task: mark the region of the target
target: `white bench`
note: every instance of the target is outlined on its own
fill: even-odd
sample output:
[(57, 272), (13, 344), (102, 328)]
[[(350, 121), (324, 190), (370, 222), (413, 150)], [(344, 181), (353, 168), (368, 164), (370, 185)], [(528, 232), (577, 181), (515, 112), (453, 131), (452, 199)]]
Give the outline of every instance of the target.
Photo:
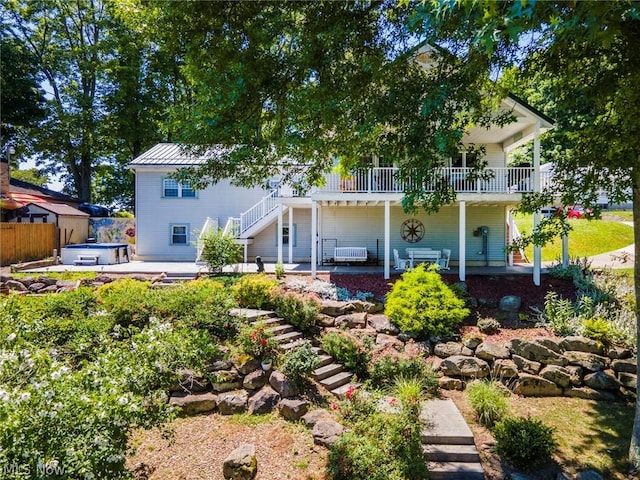
[(98, 256), (92, 255), (78, 255), (74, 261), (74, 265), (97, 265), (98, 263)]
[(409, 258), (411, 268), (413, 268), (414, 261), (419, 261), (433, 263), (438, 263), (441, 257), (441, 250), (434, 250), (430, 248), (407, 248), (406, 252)]
[(335, 247), (334, 252), (334, 262), (366, 262), (368, 258), (367, 247)]

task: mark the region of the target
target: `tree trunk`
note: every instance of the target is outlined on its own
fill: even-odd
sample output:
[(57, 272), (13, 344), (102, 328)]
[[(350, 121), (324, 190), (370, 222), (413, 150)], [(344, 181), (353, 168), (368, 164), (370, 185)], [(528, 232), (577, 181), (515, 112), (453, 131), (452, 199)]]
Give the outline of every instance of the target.
[[(634, 241), (635, 241), (634, 252), (635, 257), (634, 264), (634, 282), (636, 306), (636, 331), (637, 335), (636, 350), (636, 360), (638, 373), (640, 373), (640, 364), (638, 352), (640, 351), (640, 309), (637, 307), (640, 306), (640, 154), (637, 159), (636, 165), (631, 174), (633, 179), (633, 207)], [(635, 472), (640, 471), (640, 399), (637, 395), (634, 421), (629, 453), (629, 458), (631, 469)], [(636, 395), (639, 389), (636, 386)]]

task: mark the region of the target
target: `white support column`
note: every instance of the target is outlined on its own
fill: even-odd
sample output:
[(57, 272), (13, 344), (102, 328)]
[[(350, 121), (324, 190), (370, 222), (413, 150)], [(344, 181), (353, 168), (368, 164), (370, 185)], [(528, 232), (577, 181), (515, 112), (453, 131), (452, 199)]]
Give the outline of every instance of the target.
[[(507, 214), (509, 230), (508, 245), (511, 246), (513, 245), (514, 237), (514, 226), (513, 211), (508, 209)], [(512, 250), (509, 250), (508, 257), (508, 266), (513, 266), (514, 262), (514, 254)]]
[(316, 279), (317, 275), (317, 237), (318, 233), (317, 224), (317, 202), (313, 199), (311, 210), (311, 275), (312, 279)]
[(244, 245), (244, 263), (248, 263), (248, 245), (246, 242)]
[[(540, 171), (540, 121), (538, 120), (535, 125), (534, 134), (533, 164), (534, 170), (534, 179), (533, 192), (541, 192)], [(541, 282), (540, 276), (541, 274), (541, 247), (537, 245), (534, 245), (533, 254), (534, 258), (533, 259), (533, 281), (535, 286), (540, 286)], [(538, 227), (540, 220), (540, 213), (539, 211), (534, 214), (534, 221), (533, 226), (534, 230)]]
[(293, 263), (293, 256), (294, 234), (294, 210), (292, 206), (289, 206), (288, 211), (288, 218), (289, 222), (288, 223), (289, 231), (288, 254), (288, 262), (289, 264)]
[(317, 260), (316, 264), (321, 266), (324, 252), (322, 250), (323, 226), (322, 205), (317, 205), (317, 215), (318, 229), (317, 238), (316, 242), (318, 247), (320, 247), (320, 252), (317, 256)]
[(384, 278), (388, 280), (390, 277), (390, 201), (385, 199), (384, 208)]
[(568, 235), (563, 235), (562, 238), (562, 265), (564, 269), (568, 268), (569, 264), (569, 254)]
[(466, 278), (466, 201), (460, 201), (459, 204), (459, 279), (464, 282)]
[(277, 263), (283, 263), (283, 207), (282, 203), (278, 208), (277, 227)]

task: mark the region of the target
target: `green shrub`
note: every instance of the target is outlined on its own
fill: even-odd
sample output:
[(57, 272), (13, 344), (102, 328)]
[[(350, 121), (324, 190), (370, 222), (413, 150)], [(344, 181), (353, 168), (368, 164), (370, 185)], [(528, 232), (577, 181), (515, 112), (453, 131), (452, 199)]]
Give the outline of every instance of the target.
[(481, 333), (489, 335), (493, 334), (498, 333), (501, 327), (500, 323), (496, 320), (492, 318), (483, 318), (478, 320), (477, 325)]
[(271, 291), (271, 303), (273, 304), (276, 314), (300, 330), (305, 331), (315, 325), (315, 319), (320, 309), (320, 304), (315, 298), (301, 295), (293, 292), (286, 292), (278, 288)]
[(273, 339), (273, 334), (263, 325), (259, 323), (254, 325), (245, 325), (240, 328), (237, 337), (237, 341), (240, 348), (246, 354), (259, 359), (274, 359), (278, 353), (278, 348), (277, 344)]
[(553, 435), (553, 428), (546, 425), (539, 419), (531, 418), (508, 418), (496, 423), (493, 432), (496, 443), (496, 452), (508, 462), (518, 468), (533, 468), (547, 461), (557, 445)]
[(347, 370), (354, 372), (358, 377), (362, 378), (366, 375), (368, 364), (371, 358), (371, 345), (367, 341), (363, 341), (352, 336), (346, 332), (330, 332), (322, 336), (321, 340), (323, 349), (339, 363), (343, 364)]
[(416, 268), (404, 273), (401, 279), (395, 283), (387, 298), (385, 314), (404, 332), (427, 337), (451, 334), (455, 329), (469, 313), (468, 309), (464, 307), (464, 302), (445, 283), (433, 267), (426, 269), (421, 265)]
[(310, 342), (305, 342), (283, 354), (279, 362), (279, 369), (293, 382), (300, 386), (304, 385), (308, 376), (320, 365), (320, 360), (318, 354), (313, 348)]
[(155, 302), (153, 297), (156, 293), (151, 290), (151, 284), (148, 282), (142, 282), (131, 279), (122, 279), (102, 286), (97, 289), (95, 293), (99, 303), (103, 306), (107, 313), (112, 316), (115, 323), (123, 327), (128, 327), (131, 325), (141, 327), (147, 324), (154, 311), (153, 307)]
[(501, 386), (494, 382), (489, 382), (485, 380), (471, 382), (467, 387), (465, 393), (476, 415), (478, 422), (487, 427), (491, 427), (497, 422), (505, 418), (508, 413), (508, 406), (506, 398), (507, 394)]
[(278, 284), (275, 280), (268, 278), (264, 273), (258, 274), (245, 275), (233, 285), (232, 289), (234, 296), (242, 308), (271, 308), (272, 304), (271, 292), (276, 288)]
[(283, 263), (277, 262), (274, 268), (274, 272), (277, 279), (282, 279), (285, 275), (285, 271)]
[(211, 272), (220, 272), (224, 266), (236, 263), (242, 261), (242, 246), (236, 243), (234, 236), (224, 234), (222, 230), (208, 232), (202, 240), (202, 249), (201, 257), (208, 267)]
[(600, 318), (595, 318), (585, 319), (583, 322), (583, 335), (596, 341), (605, 346), (607, 346), (611, 344), (612, 337), (611, 326), (605, 319), (598, 317)]
[(384, 355), (369, 364), (368, 371), (368, 384), (375, 388), (385, 389), (394, 384), (395, 380), (400, 377), (410, 378), (410, 377), (423, 379), (423, 386), (428, 393), (433, 394), (437, 393), (438, 383), (437, 376), (430, 364), (423, 358), (417, 356), (411, 357), (404, 355)]

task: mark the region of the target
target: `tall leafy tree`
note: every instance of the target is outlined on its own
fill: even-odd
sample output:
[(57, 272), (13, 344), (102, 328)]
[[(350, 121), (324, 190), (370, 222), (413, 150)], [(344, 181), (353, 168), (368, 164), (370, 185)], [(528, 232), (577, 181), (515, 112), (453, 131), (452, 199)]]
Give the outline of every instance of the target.
[[(373, 152), (398, 161), (402, 175), (418, 174), (422, 176), (407, 194), (406, 208), (422, 205), (431, 210), (455, 198), (445, 181), (436, 193), (424, 193), (421, 182), (432, 182), (431, 170), (457, 146), (467, 123), (487, 121), (474, 113), (482, 110), (470, 108), (484, 99), (476, 93), (487, 86), (483, 77), (465, 77), (455, 67), (424, 69), (415, 61), (416, 51), (408, 49), (415, 40), (403, 27), (409, 11), (390, 0), (379, 2), (151, 2), (141, 10), (130, 4), (131, 12), (142, 11), (147, 24), (160, 27), (153, 35), (162, 51), (180, 55), (180, 69), (187, 81), (184, 97), (171, 107), (170, 124), (174, 139), (200, 152), (209, 151), (212, 160), (197, 170), (184, 171), (199, 188), (227, 177), (241, 185), (254, 185), (277, 173), (300, 188), (322, 182), (324, 174), (338, 158), (348, 169)], [(456, 88), (443, 86), (441, 76), (457, 76)], [(444, 107), (437, 100), (444, 97), (452, 99)]]
[[(501, 2), (431, 0), (415, 5), (412, 26), (418, 34), (425, 34), (430, 41), (451, 47), (464, 61), (460, 67), (470, 72), (496, 72), (509, 67), (515, 62), (549, 80), (546, 86), (563, 116), (562, 125), (567, 142), (564, 154), (557, 157), (557, 170), (562, 201), (569, 203), (578, 200), (594, 203), (598, 189), (604, 189), (613, 202), (633, 199), (636, 248), (635, 280), (636, 302), (640, 306), (640, 88), (640, 64), (636, 57), (640, 47), (640, 4), (630, 0), (611, 2), (584, 1), (540, 2), (507, 1)], [(640, 401), (637, 405), (629, 458), (633, 469), (640, 468)], [(535, 211), (546, 199), (542, 197), (525, 203), (525, 207)], [(640, 331), (640, 310), (637, 324)]]

